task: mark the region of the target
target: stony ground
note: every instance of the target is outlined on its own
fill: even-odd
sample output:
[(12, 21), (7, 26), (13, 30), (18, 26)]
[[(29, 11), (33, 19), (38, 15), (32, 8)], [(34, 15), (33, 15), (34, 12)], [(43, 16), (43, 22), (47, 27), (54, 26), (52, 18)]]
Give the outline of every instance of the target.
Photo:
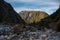
[(3, 35), (0, 36), (0, 40), (60, 40), (60, 32), (57, 32), (50, 29), (47, 29), (44, 31), (37, 30), (33, 32), (29, 30), (24, 32), (21, 32), (19, 35), (15, 34), (7, 36), (8, 35), (3, 36)]

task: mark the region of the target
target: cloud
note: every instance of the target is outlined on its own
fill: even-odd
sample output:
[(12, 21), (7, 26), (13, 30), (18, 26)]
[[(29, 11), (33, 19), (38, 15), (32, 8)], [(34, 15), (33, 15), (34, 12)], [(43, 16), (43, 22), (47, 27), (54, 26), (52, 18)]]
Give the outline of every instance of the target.
[[(48, 14), (52, 14), (55, 10), (56, 11), (59, 6), (59, 0), (4, 0), (6, 1), (10, 3), (11, 3), (15, 10), (18, 12), (25, 10), (32, 11), (30, 10), (39, 11), (44, 11), (48, 13)], [(13, 3), (14, 4), (12, 4), (12, 3)], [(22, 4), (21, 5), (21, 3), (22, 3)], [(17, 7), (17, 5), (18, 5), (18, 6)]]
[(21, 3), (22, 2), (23, 3), (35, 5), (39, 6), (40, 5), (49, 5), (58, 6), (59, 5), (59, 1), (57, 0), (4, 0), (11, 3)]
[(33, 8), (34, 9), (30, 8), (22, 7), (17, 7), (13, 9), (17, 10), (15, 11), (19, 13), (21, 11), (43, 11), (49, 14), (51, 14), (57, 10), (58, 9), (57, 6), (55, 7), (50, 7), (46, 8), (48, 7), (40, 8), (35, 8), (37, 9)]
[(37, 0), (6, 0), (4, 1), (13, 2), (35, 2)]
[(6, 0), (4, 1), (13, 2), (44, 2), (42, 1), (47, 2), (47, 1), (50, 2), (59, 2), (59, 0)]

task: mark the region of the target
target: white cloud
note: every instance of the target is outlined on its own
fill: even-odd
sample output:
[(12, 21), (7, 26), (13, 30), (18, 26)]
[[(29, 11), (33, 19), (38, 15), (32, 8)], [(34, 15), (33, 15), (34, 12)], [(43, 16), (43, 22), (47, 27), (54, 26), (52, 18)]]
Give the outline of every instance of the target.
[[(13, 9), (17, 10), (15, 11), (19, 13), (21, 11), (43, 11), (49, 14), (51, 14), (57, 10), (59, 8), (57, 6), (55, 7), (48, 7), (47, 9), (47, 7), (36, 9), (29, 8), (23, 7), (19, 7)], [(54, 10), (55, 8), (56, 10)], [(52, 12), (52, 10), (53, 10), (53, 11)]]
[(8, 2), (34, 2), (38, 0), (36, 0), (5, 0)]
[(58, 2), (60, 0), (7, 0), (5, 1), (12, 2), (44, 2), (42, 1), (47, 2), (53, 2), (51, 1), (56, 2), (54, 1)]
[(35, 6), (44, 5), (49, 5), (54, 6), (58, 6), (59, 4), (58, 0), (52, 1), (54, 0), (5, 0), (8, 2), (13, 3), (20, 2), (18, 3), (23, 2), (28, 4), (37, 5)]
[(32, 10), (37, 11), (41, 11), (39, 10), (47, 12), (49, 14), (53, 13), (54, 11), (51, 10), (56, 9), (59, 7), (59, 3), (58, 0), (6, 0), (7, 2), (12, 3), (20, 3), (21, 2), (34, 5), (37, 6), (46, 5), (50, 5), (50, 7), (46, 6), (48, 7), (44, 7), (38, 8), (36, 6), (35, 10), (34, 8), (29, 8), (25, 6), (26, 7), (14, 7), (14, 9), (18, 12), (25, 10), (29, 10), (30, 11)]

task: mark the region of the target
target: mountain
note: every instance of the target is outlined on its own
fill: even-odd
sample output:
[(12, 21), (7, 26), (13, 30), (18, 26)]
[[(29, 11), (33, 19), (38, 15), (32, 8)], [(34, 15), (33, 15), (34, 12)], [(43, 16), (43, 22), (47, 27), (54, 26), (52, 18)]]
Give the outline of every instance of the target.
[[(21, 31), (24, 31), (20, 29), (24, 29), (22, 28), (25, 27), (25, 22), (20, 16), (16, 11), (15, 13), (15, 11), (11, 5), (3, 0), (0, 0), (0, 36), (3, 35), (7, 35), (16, 34)], [(3, 40), (5, 39), (0, 39)]]
[(51, 15), (47, 17), (40, 22), (38, 23), (40, 23), (39, 26), (43, 27), (52, 28), (53, 30), (60, 31), (60, 7), (55, 11), (57, 12), (55, 12)]
[(0, 23), (25, 23), (23, 19), (22, 21), (22, 18), (18, 15), (17, 11), (16, 13), (15, 11), (11, 5), (3, 0), (0, 0)]
[[(52, 25), (50, 26), (51, 28), (52, 26), (55, 30), (60, 31), (60, 6), (57, 11), (53, 13), (50, 17), (52, 21), (49, 25)], [(53, 27), (53, 26), (54, 26), (55, 27)]]
[(25, 22), (29, 24), (32, 23), (36, 23), (40, 21), (42, 21), (40, 20), (48, 16), (49, 15), (45, 12), (41, 11), (22, 11), (18, 14), (21, 16), (24, 21), (25, 19)]

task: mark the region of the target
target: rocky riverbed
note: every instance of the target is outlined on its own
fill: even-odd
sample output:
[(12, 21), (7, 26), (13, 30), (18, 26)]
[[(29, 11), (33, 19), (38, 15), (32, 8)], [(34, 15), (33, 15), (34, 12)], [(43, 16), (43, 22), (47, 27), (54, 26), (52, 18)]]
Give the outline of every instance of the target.
[[(0, 31), (1, 36), (0, 34), (0, 40), (60, 40), (60, 32), (57, 32), (51, 29), (50, 29), (45, 28), (44, 32), (43, 30), (37, 30), (37, 29), (34, 31), (29, 30), (21, 32), (18, 33), (20, 34), (13, 34), (13, 32), (12, 28), (8, 27), (9, 26), (4, 26), (0, 25), (1, 26)], [(2, 35), (2, 33), (3, 33), (3, 34)]]

